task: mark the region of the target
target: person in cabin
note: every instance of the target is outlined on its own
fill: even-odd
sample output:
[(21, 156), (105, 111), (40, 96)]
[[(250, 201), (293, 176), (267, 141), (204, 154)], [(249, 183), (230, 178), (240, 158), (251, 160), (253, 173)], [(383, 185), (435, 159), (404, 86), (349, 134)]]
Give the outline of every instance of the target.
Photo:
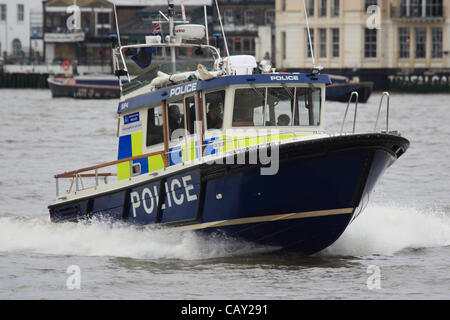
[(184, 127), (182, 121), (183, 123), (183, 119), (180, 113), (179, 107), (176, 105), (170, 105), (169, 108), (169, 118), (168, 123), (169, 121), (169, 127), (170, 135), (172, 135), (173, 131)]
[(222, 127), (223, 120), (221, 114), (222, 116), (222, 108), (223, 104), (219, 102), (212, 102), (209, 106), (209, 110), (207, 114), (207, 128), (210, 129), (221, 129)]
[(288, 126), (290, 125), (290, 121), (291, 121), (289, 116), (285, 114), (283, 114), (278, 117), (278, 121), (277, 126)]

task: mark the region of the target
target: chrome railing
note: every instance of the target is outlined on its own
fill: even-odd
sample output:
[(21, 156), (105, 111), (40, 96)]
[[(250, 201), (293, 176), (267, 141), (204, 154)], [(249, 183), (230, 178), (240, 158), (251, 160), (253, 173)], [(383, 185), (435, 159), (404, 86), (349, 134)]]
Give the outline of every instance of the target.
[(384, 97), (387, 97), (387, 101), (386, 124), (386, 132), (389, 132), (389, 120), (390, 102), (390, 96), (388, 92), (383, 92), (383, 94), (381, 98), (379, 106), (376, 120), (374, 130), (373, 132), (375, 133), (377, 129), (380, 115), (384, 99)]
[(357, 112), (358, 106), (359, 96), (358, 92), (354, 91), (355, 92), (352, 92), (347, 105), (343, 121), (341, 126), (341, 130), (340, 133), (342, 134), (343, 132), (345, 123), (349, 109), (351, 103), (354, 96), (356, 97), (355, 104), (355, 108), (353, 124), (353, 133), (355, 133), (356, 129), (356, 124)]

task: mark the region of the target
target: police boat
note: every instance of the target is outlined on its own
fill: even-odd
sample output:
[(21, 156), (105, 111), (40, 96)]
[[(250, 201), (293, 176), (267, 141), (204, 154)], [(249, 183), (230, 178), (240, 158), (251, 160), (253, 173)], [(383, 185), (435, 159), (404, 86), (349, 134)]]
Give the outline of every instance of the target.
[[(117, 160), (56, 175), (56, 201), (48, 207), (52, 222), (78, 221), (98, 217), (104, 217), (137, 225), (161, 227), (170, 232), (200, 232), (206, 235), (218, 233), (231, 238), (312, 255), (333, 244), (349, 225), (363, 210), (378, 179), (409, 147), (409, 142), (396, 131), (389, 131), (388, 112), (385, 131), (377, 130), (382, 106), (389, 108), (389, 94), (383, 95), (373, 132), (355, 133), (356, 105), (352, 131), (346, 132), (344, 127), (350, 104), (349, 100), (340, 132), (329, 133), (325, 131), (324, 117), (327, 85), (331, 83), (329, 75), (321, 74), (318, 67), (307, 73), (289, 74), (277, 73), (266, 60), (258, 64), (253, 56), (221, 56), (219, 49), (205, 42), (206, 32), (204, 25), (176, 24), (172, 7), (168, 15), (170, 32), (167, 36), (149, 35), (144, 44), (122, 45), (119, 37), (114, 45), (116, 75), (129, 81), (121, 84), (121, 97), (118, 106), (118, 156)], [(144, 71), (131, 80), (131, 66), (137, 61)], [(67, 192), (60, 193), (62, 180), (69, 186)], [(198, 64), (191, 62), (195, 57), (202, 61)], [(350, 99), (357, 100), (357, 92)], [(168, 63), (161, 62), (167, 56)]]

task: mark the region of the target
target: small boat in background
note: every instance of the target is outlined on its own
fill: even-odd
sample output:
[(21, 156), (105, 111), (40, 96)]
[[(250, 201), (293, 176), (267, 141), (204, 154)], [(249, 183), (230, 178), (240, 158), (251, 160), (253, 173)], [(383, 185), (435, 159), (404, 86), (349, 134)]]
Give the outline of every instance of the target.
[(331, 101), (344, 102), (348, 102), (353, 92), (357, 92), (359, 96), (359, 103), (366, 103), (370, 97), (372, 93), (374, 84), (373, 82), (361, 82), (353, 80), (351, 82), (348, 77), (334, 75), (330, 75), (330, 77), (332, 84), (327, 86), (326, 100)]
[(120, 96), (120, 87), (118, 79), (111, 75), (88, 75), (84, 76), (64, 77), (51, 77), (47, 80), (53, 97), (67, 97), (83, 99), (118, 99)]

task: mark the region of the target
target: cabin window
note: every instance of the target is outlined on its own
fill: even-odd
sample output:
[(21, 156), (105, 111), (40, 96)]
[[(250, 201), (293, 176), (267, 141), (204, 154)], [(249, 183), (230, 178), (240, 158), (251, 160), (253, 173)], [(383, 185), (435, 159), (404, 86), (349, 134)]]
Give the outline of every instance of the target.
[(195, 122), (197, 118), (196, 106), (195, 101), (195, 96), (185, 97), (186, 115), (186, 122), (188, 127), (187, 129), (190, 134), (194, 134), (195, 132)]
[(169, 137), (170, 141), (176, 140), (180, 138), (180, 137), (184, 135), (184, 131), (177, 131), (180, 130), (185, 130), (184, 113), (184, 108), (182, 99), (177, 101), (169, 102), (167, 103), (168, 125), (169, 133)]
[(207, 129), (221, 129), (223, 125), (223, 114), (225, 98), (225, 91), (223, 90), (212, 92), (205, 94), (205, 106), (207, 111), (206, 120)]
[(267, 93), (266, 121), (266, 126), (291, 126), (293, 118), (294, 103), (295, 89), (293, 88), (281, 87), (283, 88), (268, 88)]
[(321, 89), (317, 88), (290, 88), (286, 86), (281, 87), (265, 88), (258, 88), (254, 87), (236, 90), (235, 94), (233, 116), (233, 127), (249, 127), (264, 126), (268, 127), (315, 126), (320, 126), (321, 98)]
[(247, 88), (245, 89), (237, 89), (235, 92), (235, 99), (233, 117), (233, 127), (242, 127), (263, 126), (264, 122), (265, 88)]
[(321, 90), (312, 88), (296, 88), (297, 103), (297, 107), (295, 113), (294, 126), (319, 126), (320, 124), (321, 95)]
[(148, 147), (159, 144), (164, 142), (163, 127), (162, 106), (158, 106), (148, 109), (147, 124), (147, 133), (146, 146)]

